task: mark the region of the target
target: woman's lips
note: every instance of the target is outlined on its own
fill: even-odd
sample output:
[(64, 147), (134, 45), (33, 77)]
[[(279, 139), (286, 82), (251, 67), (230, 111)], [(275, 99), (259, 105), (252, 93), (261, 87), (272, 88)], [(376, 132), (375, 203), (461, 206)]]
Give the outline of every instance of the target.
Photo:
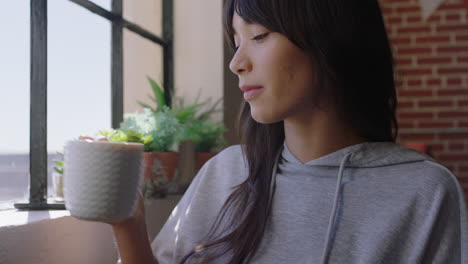
[(244, 91), (244, 99), (246, 100), (250, 100), (254, 98), (256, 96), (262, 91), (263, 91), (263, 87), (259, 86), (243, 86), (242, 85), (241, 90)]

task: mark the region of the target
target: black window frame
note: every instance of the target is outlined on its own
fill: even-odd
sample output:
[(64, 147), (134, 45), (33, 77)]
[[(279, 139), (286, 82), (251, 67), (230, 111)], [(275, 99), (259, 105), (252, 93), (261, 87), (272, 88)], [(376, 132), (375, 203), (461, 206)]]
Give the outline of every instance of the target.
[[(31, 63), (30, 70), (30, 165), (29, 203), (15, 203), (14, 207), (21, 210), (66, 210), (64, 203), (47, 203), (47, 185), (47, 105), (47, 0), (30, 0), (30, 10), (31, 24), (30, 41), (31, 45), (30, 50)], [(111, 112), (112, 128), (118, 128), (123, 118), (123, 29), (125, 28), (158, 45), (163, 47), (163, 85), (165, 89), (166, 102), (171, 105), (174, 86), (173, 33), (173, 0), (162, 0), (162, 17), (163, 37), (159, 37), (142, 27), (123, 18), (123, 0), (112, 0), (111, 12), (94, 3), (87, 0), (68, 0), (111, 22)]]

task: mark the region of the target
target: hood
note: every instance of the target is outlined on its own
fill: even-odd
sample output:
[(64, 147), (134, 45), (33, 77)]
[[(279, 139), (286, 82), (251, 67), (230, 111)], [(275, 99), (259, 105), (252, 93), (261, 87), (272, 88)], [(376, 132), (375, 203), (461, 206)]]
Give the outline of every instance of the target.
[(283, 147), (282, 158), (295, 165), (318, 166), (335, 166), (339, 167), (344, 158), (349, 155), (346, 162), (345, 167), (350, 168), (354, 167), (365, 168), (379, 167), (407, 163), (418, 162), (426, 160), (434, 161), (432, 158), (420, 152), (404, 146), (390, 142), (367, 142), (354, 145), (347, 147), (313, 160), (303, 163), (294, 156), (287, 147), (285, 142)]
[(283, 145), (283, 150), (277, 153), (271, 179), (269, 201), (267, 206), (271, 207), (273, 197), (276, 183), (276, 176), (278, 165), (281, 159), (285, 160), (293, 166), (318, 166), (339, 167), (335, 193), (333, 201), (333, 206), (328, 225), (326, 239), (324, 242), (321, 264), (327, 264), (330, 254), (331, 246), (333, 242), (332, 237), (337, 215), (338, 205), (341, 195), (342, 178), (346, 168), (370, 168), (388, 166), (399, 164), (425, 161), (426, 160), (433, 160), (428, 156), (417, 151), (391, 142), (370, 142), (362, 143), (347, 147), (313, 160), (303, 163), (294, 156), (287, 147), (285, 141)]

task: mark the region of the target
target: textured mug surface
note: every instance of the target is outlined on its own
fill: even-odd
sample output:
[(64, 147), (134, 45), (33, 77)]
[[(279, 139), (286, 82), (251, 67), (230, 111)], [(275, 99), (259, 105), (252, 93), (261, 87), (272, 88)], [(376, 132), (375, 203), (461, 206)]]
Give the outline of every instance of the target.
[(65, 204), (71, 215), (84, 220), (115, 222), (131, 217), (135, 209), (138, 196), (138, 191), (142, 178), (143, 144), (137, 143), (121, 143), (117, 142), (72, 140), (66, 143), (64, 150), (64, 188)]

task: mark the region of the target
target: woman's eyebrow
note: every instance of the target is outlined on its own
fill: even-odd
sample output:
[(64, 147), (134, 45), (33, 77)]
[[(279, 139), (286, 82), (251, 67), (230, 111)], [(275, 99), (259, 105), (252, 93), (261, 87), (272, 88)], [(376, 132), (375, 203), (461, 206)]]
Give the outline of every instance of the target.
[[(233, 32), (233, 36), (239, 35), (238, 34), (235, 28), (233, 27), (235, 26), (232, 26)], [(245, 27), (246, 26), (255, 25), (252, 23), (246, 23)]]
[[(242, 19), (241, 23), (242, 23), (244, 27), (246, 27), (251, 26), (257, 24), (252, 22), (246, 21)], [(237, 35), (237, 33), (236, 29), (234, 25), (234, 22), (231, 27), (232, 27), (234, 35), (233, 33), (233, 36)]]

